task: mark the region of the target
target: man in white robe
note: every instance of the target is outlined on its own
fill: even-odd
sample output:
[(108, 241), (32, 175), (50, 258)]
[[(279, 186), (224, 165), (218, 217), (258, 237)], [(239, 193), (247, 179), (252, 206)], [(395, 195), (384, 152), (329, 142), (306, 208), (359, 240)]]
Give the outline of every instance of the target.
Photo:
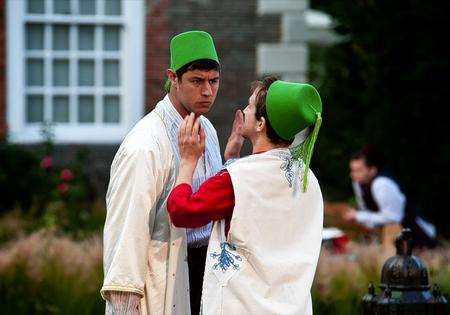
[(106, 314), (190, 314), (189, 283), (187, 259), (187, 247), (189, 243), (195, 246), (207, 244), (210, 232), (210, 226), (188, 231), (189, 236), (184, 228), (176, 228), (170, 223), (166, 210), (166, 198), (176, 179), (179, 160), (177, 137), (178, 128), (186, 115), (194, 113), (201, 123), (202, 129), (206, 135), (206, 146), (194, 173), (193, 185), (198, 187), (204, 180), (218, 171), (222, 165), (216, 131), (211, 124), (203, 115), (209, 111), (215, 100), (219, 86), (219, 62), (212, 38), (207, 32), (191, 31), (176, 35), (171, 41), (171, 67), (167, 72), (169, 93), (156, 105), (155, 109), (139, 121), (124, 139), (112, 163), (109, 186), (106, 198), (107, 206), (107, 213), (104, 231), (104, 282), (101, 291), (102, 296), (106, 301)]

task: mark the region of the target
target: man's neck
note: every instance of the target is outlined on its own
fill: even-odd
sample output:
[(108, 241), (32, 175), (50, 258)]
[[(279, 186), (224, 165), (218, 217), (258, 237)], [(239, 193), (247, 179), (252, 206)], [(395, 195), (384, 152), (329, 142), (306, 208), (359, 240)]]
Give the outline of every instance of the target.
[(287, 145), (274, 144), (266, 137), (258, 137), (257, 139), (251, 140), (253, 149), (252, 150), (252, 154), (258, 153), (261, 152), (265, 152), (274, 149), (286, 148), (289, 146)]
[(180, 115), (183, 119), (190, 113), (184, 108), (184, 107), (181, 103), (176, 97), (172, 91), (171, 91), (168, 93), (169, 99), (175, 109)]

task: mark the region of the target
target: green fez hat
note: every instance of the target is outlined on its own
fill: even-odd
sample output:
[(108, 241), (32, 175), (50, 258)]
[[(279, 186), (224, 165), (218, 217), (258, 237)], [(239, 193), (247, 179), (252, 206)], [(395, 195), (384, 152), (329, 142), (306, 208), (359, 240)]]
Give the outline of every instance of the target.
[(209, 33), (202, 31), (188, 31), (183, 33), (179, 34), (172, 38), (170, 45), (171, 62), (170, 67), (173, 71), (176, 71), (187, 64), (193, 61), (203, 59), (211, 59), (219, 64), (219, 60), (217, 55), (212, 37)]
[[(177, 71), (182, 67), (194, 61), (204, 59), (210, 59), (220, 64), (219, 61), (212, 37), (209, 33), (202, 31), (186, 31), (175, 36), (171, 39), (170, 46), (170, 70)], [(166, 80), (165, 89), (168, 91), (170, 87), (170, 81)]]
[(322, 106), (320, 95), (312, 85), (288, 82), (278, 80), (271, 84), (266, 95), (266, 109), (269, 122), (277, 134), (282, 138), (286, 140), (290, 140), (294, 139), (295, 135), (307, 127), (314, 125), (314, 129), (302, 143), (290, 149), (293, 159), (302, 160), (305, 166), (304, 174), (302, 179), (303, 185), (302, 189), (306, 192), (307, 182), (307, 175), (314, 147), (321, 124), (322, 120), (321, 116)]

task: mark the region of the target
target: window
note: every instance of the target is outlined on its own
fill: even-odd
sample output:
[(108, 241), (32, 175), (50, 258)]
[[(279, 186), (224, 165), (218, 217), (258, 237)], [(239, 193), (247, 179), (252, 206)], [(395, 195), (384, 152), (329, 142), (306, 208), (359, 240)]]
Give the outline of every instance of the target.
[(40, 141), (40, 129), (43, 123), (50, 122), (54, 129), (55, 141), (63, 143), (72, 142), (88, 143), (93, 142), (119, 142), (143, 112), (143, 90), (144, 0), (19, 0), (7, 2), (8, 70), (12, 75), (8, 76), (8, 122), (11, 141), (22, 142), (33, 142)]

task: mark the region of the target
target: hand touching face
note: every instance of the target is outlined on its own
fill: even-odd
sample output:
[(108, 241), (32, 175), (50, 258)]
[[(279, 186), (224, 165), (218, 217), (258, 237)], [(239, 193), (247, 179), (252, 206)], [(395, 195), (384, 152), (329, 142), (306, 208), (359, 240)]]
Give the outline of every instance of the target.
[(186, 163), (195, 166), (198, 160), (204, 152), (205, 146), (205, 135), (204, 131), (201, 127), (200, 122), (200, 117), (196, 118), (193, 112), (191, 114), (186, 116), (180, 126), (178, 133), (178, 143), (181, 163)]

